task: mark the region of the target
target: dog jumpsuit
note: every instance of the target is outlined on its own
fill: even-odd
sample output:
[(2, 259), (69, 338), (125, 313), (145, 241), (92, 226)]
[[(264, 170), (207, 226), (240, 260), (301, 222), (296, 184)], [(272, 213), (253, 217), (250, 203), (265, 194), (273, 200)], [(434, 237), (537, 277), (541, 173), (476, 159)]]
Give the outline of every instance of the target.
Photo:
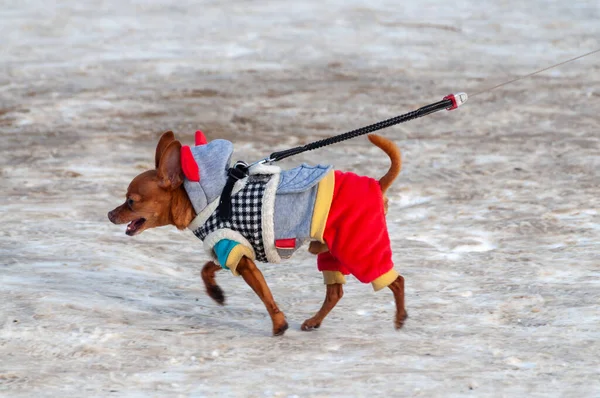
[(232, 217), (228, 220), (220, 220), (217, 209), (220, 195), (225, 185), (233, 146), (228, 140), (214, 140), (207, 144), (192, 147), (182, 146), (181, 156), (182, 168), (185, 175), (184, 186), (197, 215), (188, 228), (203, 241), (205, 250), (219, 264), (237, 274), (235, 268), (243, 256), (262, 262), (278, 263), (308, 241), (315, 240), (327, 244), (329, 252), (319, 254), (317, 259), (318, 269), (322, 271), (326, 284), (345, 283), (345, 275), (351, 274), (364, 283), (371, 283), (376, 291), (387, 286), (397, 278), (398, 274), (393, 268), (392, 256), (384, 212), (382, 192), (377, 180), (347, 172), (334, 171), (328, 166), (301, 166), (284, 172), (274, 166), (260, 166), (252, 169), (250, 176), (237, 182), (232, 193)]

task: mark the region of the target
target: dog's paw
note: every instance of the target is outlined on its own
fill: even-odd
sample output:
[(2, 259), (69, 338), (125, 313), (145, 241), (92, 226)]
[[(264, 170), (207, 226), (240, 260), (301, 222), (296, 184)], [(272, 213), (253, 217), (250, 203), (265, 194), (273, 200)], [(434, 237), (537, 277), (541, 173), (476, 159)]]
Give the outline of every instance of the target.
[(225, 296), (223, 290), (217, 285), (214, 285), (207, 287), (207, 294), (216, 302), (221, 305), (224, 305), (225, 301)]
[(404, 311), (401, 313), (396, 314), (395, 324), (395, 328), (398, 330), (402, 328), (404, 324), (404, 322), (408, 317), (408, 315), (406, 311)]
[(284, 321), (286, 322), (282, 325), (273, 329), (273, 336), (282, 336), (288, 328), (289, 327), (287, 321)]
[(311, 331), (317, 329), (321, 326), (321, 322), (314, 319), (315, 318), (312, 318), (305, 320), (303, 324), (301, 326), (301, 330), (306, 331)]

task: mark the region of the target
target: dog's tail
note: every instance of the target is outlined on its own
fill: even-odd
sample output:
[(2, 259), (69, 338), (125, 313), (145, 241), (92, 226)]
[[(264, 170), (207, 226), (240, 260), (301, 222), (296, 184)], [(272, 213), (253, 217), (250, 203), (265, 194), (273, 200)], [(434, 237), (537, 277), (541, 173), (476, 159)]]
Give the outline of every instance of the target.
[(400, 173), (402, 163), (400, 150), (395, 143), (381, 136), (374, 134), (369, 134), (368, 137), (371, 143), (383, 150), (389, 157), (391, 162), (390, 168), (386, 174), (380, 178), (379, 183), (384, 196), (387, 190)]

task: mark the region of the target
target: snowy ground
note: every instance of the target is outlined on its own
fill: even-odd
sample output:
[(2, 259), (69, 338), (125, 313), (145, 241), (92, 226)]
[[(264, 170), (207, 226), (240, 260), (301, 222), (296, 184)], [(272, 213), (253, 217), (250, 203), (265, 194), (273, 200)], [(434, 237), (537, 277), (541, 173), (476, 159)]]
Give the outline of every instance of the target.
[[(600, 47), (600, 6), (597, 1), (341, 1), (207, 1), (199, 3), (112, 0), (56, 2), (8, 0), (0, 8), (0, 172), (2, 188), (0, 258), (0, 396), (237, 396), (270, 397), (416, 396), (431, 397), (486, 396), (600, 396), (600, 72), (600, 54), (473, 99), (457, 112), (437, 114), (385, 131), (404, 151), (404, 171), (392, 189), (389, 222), (397, 268), (406, 276), (409, 319), (402, 331), (393, 330), (393, 297), (350, 280), (343, 299), (318, 332), (300, 332), (300, 323), (319, 308), (324, 292), (313, 258), (302, 251), (285, 265), (263, 265), (263, 271), (291, 327), (283, 338), (270, 337), (271, 323), (261, 303), (241, 279), (222, 273), (218, 279), (228, 296), (228, 305), (220, 308), (204, 295), (198, 271), (205, 260), (195, 236), (166, 227), (130, 238), (106, 219), (106, 212), (121, 202), (130, 178), (152, 164), (155, 143), (160, 133), (170, 128), (189, 144), (195, 129), (235, 141), (238, 159), (255, 160), (275, 150), (338, 133), (433, 103), (449, 92), (478, 90)], [(386, 159), (363, 138), (286, 161), (332, 163), (339, 168), (379, 177), (387, 166)]]

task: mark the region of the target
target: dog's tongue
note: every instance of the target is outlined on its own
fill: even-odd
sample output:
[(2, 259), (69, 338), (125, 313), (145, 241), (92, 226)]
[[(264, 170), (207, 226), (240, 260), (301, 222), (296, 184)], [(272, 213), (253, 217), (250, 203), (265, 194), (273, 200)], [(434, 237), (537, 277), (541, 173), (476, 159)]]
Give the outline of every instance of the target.
[(144, 218), (140, 218), (133, 221), (128, 224), (126, 230), (126, 234), (130, 236), (134, 235), (138, 230), (141, 225), (146, 221)]

